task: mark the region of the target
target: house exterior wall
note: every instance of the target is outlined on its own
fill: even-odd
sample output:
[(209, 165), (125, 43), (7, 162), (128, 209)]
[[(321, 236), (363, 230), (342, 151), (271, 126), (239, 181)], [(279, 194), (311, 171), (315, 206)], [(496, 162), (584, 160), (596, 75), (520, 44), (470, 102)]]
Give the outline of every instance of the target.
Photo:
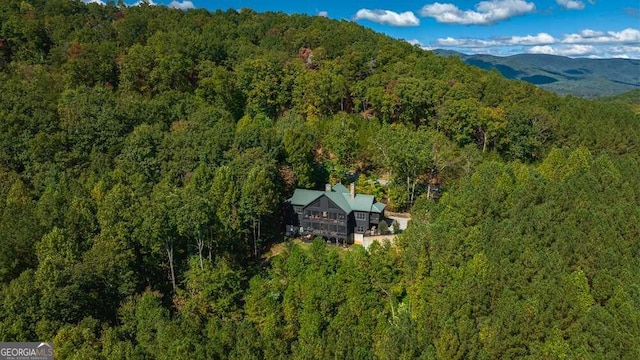
[(357, 211), (353, 211), (347, 213), (335, 203), (327, 195), (322, 195), (306, 206), (288, 204), (286, 214), (286, 227), (285, 231), (287, 236), (294, 236), (302, 234), (308, 234), (312, 236), (321, 236), (328, 239), (335, 239), (350, 242), (354, 241), (354, 235), (363, 234), (373, 227), (377, 227), (380, 221), (384, 218), (384, 214), (380, 214), (375, 212)]
[(370, 213), (370, 224), (373, 224), (378, 225), (380, 221), (380, 214), (371, 212), (373, 213)]
[(297, 214), (300, 226), (307, 232), (313, 235), (321, 236), (329, 238), (347, 239), (349, 232), (349, 222), (348, 215), (334, 203), (330, 199), (325, 196), (321, 196), (320, 198), (302, 209), (302, 213)]
[(355, 224), (355, 228), (354, 232), (359, 233), (363, 233), (370, 228), (369, 227), (370, 221), (369, 223), (370, 214), (367, 212), (353, 211), (352, 213), (354, 218)]

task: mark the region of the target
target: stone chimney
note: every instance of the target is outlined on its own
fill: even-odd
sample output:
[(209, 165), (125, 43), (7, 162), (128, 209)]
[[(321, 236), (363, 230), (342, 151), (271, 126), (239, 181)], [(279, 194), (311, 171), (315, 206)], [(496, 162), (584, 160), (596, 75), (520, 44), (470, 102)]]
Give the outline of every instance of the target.
[(355, 199), (355, 194), (356, 196), (355, 189), (355, 184), (353, 181), (350, 185), (350, 196), (352, 200)]
[(326, 183), (328, 184), (325, 184), (325, 190), (326, 192), (330, 192), (332, 191), (332, 187), (330, 183)]

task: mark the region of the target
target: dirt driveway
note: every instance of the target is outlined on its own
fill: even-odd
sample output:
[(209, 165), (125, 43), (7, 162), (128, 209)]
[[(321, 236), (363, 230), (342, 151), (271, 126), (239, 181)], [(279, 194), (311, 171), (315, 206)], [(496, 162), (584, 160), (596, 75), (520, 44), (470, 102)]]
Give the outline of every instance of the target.
[(401, 231), (404, 231), (407, 227), (409, 220), (411, 220), (411, 217), (409, 213), (404, 213), (386, 212), (385, 215), (388, 218), (397, 221), (399, 225)]

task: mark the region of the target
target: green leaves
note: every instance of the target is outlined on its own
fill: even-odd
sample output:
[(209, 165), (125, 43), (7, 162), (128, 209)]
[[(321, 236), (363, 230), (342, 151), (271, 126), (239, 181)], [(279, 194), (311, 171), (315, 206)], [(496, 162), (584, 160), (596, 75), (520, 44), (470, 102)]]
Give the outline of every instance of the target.
[(204, 319), (214, 316), (220, 319), (235, 319), (243, 292), (242, 285), (242, 279), (243, 275), (241, 270), (233, 268), (226, 260), (222, 259), (213, 265), (207, 261), (202, 269), (194, 257), (190, 262), (190, 267), (185, 276), (185, 290), (180, 296), (184, 302), (179, 309), (182, 313), (200, 317)]
[[(0, 340), (54, 339), (59, 357), (100, 359), (189, 358), (471, 358), (554, 357), (639, 358), (638, 271), (640, 201), (637, 116), (628, 107), (557, 96), (465, 65), (458, 59), (441, 57), (358, 26), (314, 16), (236, 11), (177, 10), (144, 2), (139, 6), (85, 4), (66, 0), (35, 1), (3, 0), (0, 6), (0, 232)], [(410, 228), (392, 243), (335, 249), (321, 241), (282, 245), (283, 202), (296, 187), (313, 188), (328, 182), (351, 181), (358, 175), (358, 188), (387, 203), (389, 209), (412, 209)]]
[[(480, 165), (475, 174), (429, 209), (430, 220), (415, 217), (400, 243), (410, 249), (423, 245), (429, 249), (421, 260), (431, 265), (427, 275), (412, 286), (411, 295), (420, 324), (424, 324), (438, 354), (448, 357), (468, 356), (472, 353), (491, 357), (522, 356), (529, 354), (536, 356), (571, 357), (586, 353), (613, 352), (620, 356), (612, 343), (604, 344), (599, 334), (606, 333), (619, 339), (615, 322), (610, 317), (606, 326), (600, 317), (614, 316), (602, 302), (612, 301), (614, 282), (610, 275), (613, 270), (626, 279), (636, 262), (631, 248), (620, 249), (630, 231), (636, 233), (613, 209), (626, 209), (634, 197), (608, 196), (607, 191), (626, 191), (624, 185), (609, 177), (617, 172), (607, 165), (602, 169), (599, 164), (608, 163), (606, 155), (597, 159), (583, 147), (569, 153), (558, 150), (553, 151), (539, 168), (507, 165), (491, 162)], [(596, 179), (600, 173), (608, 174), (607, 190), (601, 190)], [(409, 273), (420, 269), (419, 262), (412, 262)], [(638, 350), (632, 345), (625, 354), (633, 354)], [(620, 284), (618, 295), (628, 294)], [(636, 319), (629, 312), (625, 319)], [(611, 263), (612, 256), (620, 262)], [(611, 249), (617, 249), (614, 256)]]

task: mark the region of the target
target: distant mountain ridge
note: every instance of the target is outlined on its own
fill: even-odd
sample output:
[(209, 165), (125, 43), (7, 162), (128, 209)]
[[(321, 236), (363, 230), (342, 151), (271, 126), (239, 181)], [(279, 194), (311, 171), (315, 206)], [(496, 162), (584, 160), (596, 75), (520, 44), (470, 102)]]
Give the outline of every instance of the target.
[(640, 60), (615, 58), (605, 59), (570, 58), (561, 56), (540, 54), (521, 54), (504, 57), (483, 54), (469, 55), (449, 50), (436, 49), (432, 52), (442, 56), (458, 56), (468, 64), (489, 70), (495, 69), (507, 78), (522, 80), (562, 95), (568, 94), (580, 97), (591, 98), (614, 95), (640, 88)]

